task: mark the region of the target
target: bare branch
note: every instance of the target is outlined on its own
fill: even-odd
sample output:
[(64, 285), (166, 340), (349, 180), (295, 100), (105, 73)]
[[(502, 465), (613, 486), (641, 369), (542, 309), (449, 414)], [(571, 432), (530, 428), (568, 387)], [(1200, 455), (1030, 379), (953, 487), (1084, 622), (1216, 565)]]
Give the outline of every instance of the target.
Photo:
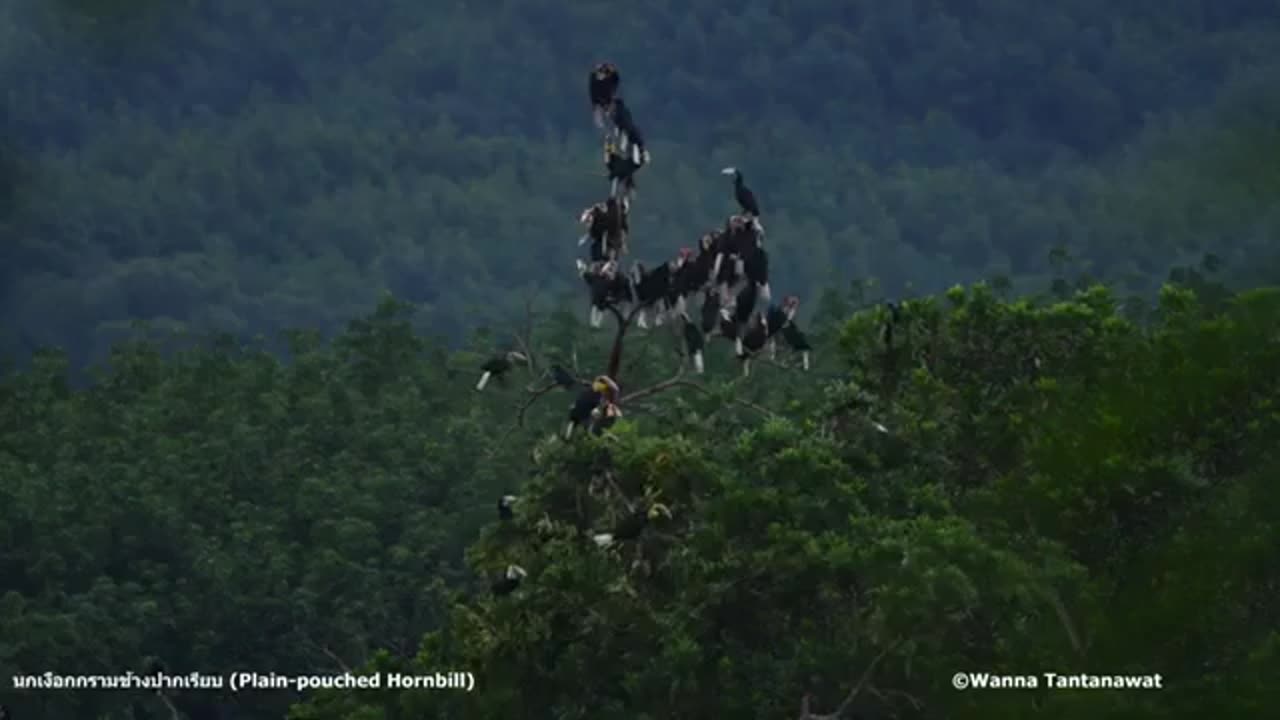
[(885, 657), (901, 643), (900, 638), (880, 652), (866, 668), (856, 684), (834, 712), (827, 714), (812, 713), (808, 708), (806, 701), (804, 709), (806, 714), (801, 715), (799, 720), (839, 720), (849, 709), (856, 698), (868, 684), (876, 668), (881, 661)]
[(924, 707), (924, 703), (914, 696), (906, 692), (894, 689), (889, 689), (881, 690), (872, 685), (868, 685), (867, 690), (880, 699), (885, 700), (890, 697), (900, 697), (907, 701), (915, 710), (919, 711)]
[(338, 665), (338, 667), (348, 674), (352, 673), (351, 668), (344, 663), (341, 659), (326, 646), (317, 646), (321, 651)]
[[(710, 390), (695, 382), (683, 379), (685, 368), (683, 364), (679, 372), (671, 378), (634, 392), (622, 398), (622, 403), (626, 405), (637, 400), (657, 394), (678, 387), (690, 388), (704, 395), (715, 396)], [(751, 402), (734, 398), (731, 403), (746, 407), (771, 417), (776, 415), (772, 410)]]

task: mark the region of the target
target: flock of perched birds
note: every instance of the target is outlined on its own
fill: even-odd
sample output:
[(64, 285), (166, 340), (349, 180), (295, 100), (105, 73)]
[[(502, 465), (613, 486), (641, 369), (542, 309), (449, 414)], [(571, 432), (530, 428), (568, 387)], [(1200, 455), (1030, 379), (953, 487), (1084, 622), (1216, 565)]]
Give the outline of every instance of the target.
[[(589, 246), (589, 260), (577, 259), (577, 270), (590, 290), (590, 327), (600, 328), (606, 310), (631, 311), (640, 329), (658, 327), (671, 320), (680, 322), (686, 354), (698, 374), (704, 373), (703, 351), (708, 338), (717, 336), (733, 341), (735, 357), (741, 362), (744, 377), (750, 374), (751, 359), (766, 348), (774, 358), (778, 336), (800, 357), (803, 369), (808, 371), (811, 348), (803, 332), (794, 323), (800, 298), (790, 294), (778, 305), (770, 304), (769, 261), (759, 203), (738, 168), (726, 167), (722, 173), (733, 177), (734, 195), (741, 212), (729, 216), (724, 225), (702, 234), (696, 250), (681, 247), (675, 258), (649, 268), (637, 260), (628, 273), (620, 269), (621, 260), (629, 253), (630, 213), (636, 174), (650, 163), (650, 152), (627, 104), (620, 94), (621, 76), (613, 63), (599, 63), (589, 74), (589, 97), (595, 125), (604, 132), (604, 163), (609, 186), (609, 197), (585, 209), (578, 218), (587, 231), (578, 239), (578, 246)], [(609, 375), (599, 375), (586, 387), (561, 365), (551, 366), (552, 384), (580, 392), (570, 408), (563, 437), (570, 440), (575, 429), (584, 426), (597, 435), (621, 418), (619, 385)], [(593, 539), (602, 547), (637, 537), (648, 522), (671, 513), (659, 503), (650, 503), (626, 516), (611, 532), (594, 534)], [(484, 364), (476, 390), (483, 390), (491, 378), (499, 377), (529, 358), (515, 350), (499, 354)], [(517, 565), (511, 565), (490, 587), (499, 596), (513, 592), (528, 573)], [(505, 495), (498, 502), (499, 519), (511, 520), (516, 497)], [(690, 318), (690, 299), (702, 297), (698, 322)]]
[[(721, 172), (732, 177), (739, 213), (729, 216), (724, 225), (702, 234), (696, 250), (681, 247), (675, 258), (649, 268), (638, 260), (627, 273), (621, 269), (621, 259), (629, 253), (630, 213), (637, 172), (649, 164), (650, 154), (628, 105), (619, 93), (621, 77), (613, 63), (600, 63), (589, 75), (589, 97), (596, 126), (604, 131), (604, 163), (610, 186), (608, 198), (585, 209), (578, 218), (587, 231), (578, 240), (579, 246), (589, 245), (589, 260), (577, 259), (577, 270), (588, 287), (590, 299), (589, 325), (599, 329), (607, 309), (635, 309), (637, 326), (648, 330), (652, 313), (654, 327), (669, 321), (680, 321), (686, 352), (697, 374), (705, 371), (703, 351), (709, 336), (733, 340), (735, 357), (741, 362), (744, 376), (749, 375), (752, 357), (767, 348), (771, 357), (776, 357), (778, 336), (800, 356), (803, 369), (809, 370), (811, 345), (794, 320), (799, 304), (798, 296), (788, 296), (778, 305), (770, 305), (769, 254), (765, 248), (759, 203), (738, 169), (729, 166)], [(570, 409), (565, 436), (570, 437), (576, 427), (585, 426), (597, 434), (621, 417), (617, 383), (606, 375), (600, 375), (582, 392)], [(501, 375), (528, 358), (518, 351), (508, 351), (488, 360), (476, 388), (482, 391), (492, 377)], [(581, 386), (562, 366), (552, 366), (553, 380), (569, 390)], [(689, 299), (702, 298), (698, 321), (690, 317)]]

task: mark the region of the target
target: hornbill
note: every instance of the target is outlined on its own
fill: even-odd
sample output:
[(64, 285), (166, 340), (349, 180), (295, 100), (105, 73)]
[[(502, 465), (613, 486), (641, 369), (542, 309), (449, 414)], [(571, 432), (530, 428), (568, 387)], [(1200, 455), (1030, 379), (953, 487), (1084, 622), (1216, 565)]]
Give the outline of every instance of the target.
[(628, 201), (636, 186), (634, 175), (642, 167), (648, 163), (648, 153), (644, 153), (639, 160), (623, 155), (612, 142), (606, 144), (605, 157), (606, 174), (610, 182), (610, 197), (617, 197), (621, 196), (624, 202)]
[(591, 305), (589, 323), (592, 328), (599, 328), (603, 321), (604, 308), (609, 305), (609, 299), (613, 285), (611, 277), (604, 272), (610, 263), (595, 262), (590, 265), (579, 259), (577, 263), (579, 272), (589, 288)]
[(522, 568), (516, 565), (508, 565), (503, 575), (502, 575), (491, 584), (491, 590), (493, 594), (500, 597), (505, 596), (510, 594), (518, 588), (523, 578), (527, 577), (527, 572)]
[(584, 210), (580, 217), (580, 223), (587, 226), (587, 231), (579, 238), (578, 245), (581, 246), (590, 241), (590, 258), (592, 262), (600, 262), (605, 260), (605, 237), (607, 233), (608, 226), (606, 214), (607, 210), (605, 203), (598, 203)]
[(704, 297), (701, 310), (701, 328), (704, 333), (710, 333), (716, 328), (720, 318), (720, 296), (713, 288), (707, 287), (704, 292)]
[(497, 504), (499, 519), (503, 521), (509, 521), (514, 517), (513, 506), (517, 499), (515, 495), (504, 495), (499, 499)]
[(693, 257), (693, 251), (686, 247), (680, 249), (678, 255), (678, 265), (671, 275), (666, 294), (663, 300), (666, 311), (670, 314), (677, 314), (684, 311), (684, 297), (691, 291), (687, 288), (696, 278), (697, 269), (692, 266), (697, 262)]
[(754, 311), (757, 303), (758, 291), (756, 285), (752, 283), (746, 283), (736, 295), (731, 307), (722, 310), (722, 314), (732, 319), (738, 327), (746, 324)]
[(799, 306), (799, 300), (797, 296), (792, 295), (785, 297), (781, 307), (769, 306), (766, 316), (769, 330), (770, 350), (771, 357), (776, 356), (776, 341), (774, 336), (786, 328), (793, 320)]
[(502, 378), (515, 362), (527, 362), (527, 356), (517, 351), (510, 351), (504, 354), (494, 356), (481, 366), (483, 373), (475, 387), (476, 391), (482, 391), (492, 377)]
[(570, 439), (575, 427), (586, 425), (592, 418), (592, 413), (602, 400), (602, 393), (590, 387), (583, 389), (570, 407), (567, 425), (563, 436), (566, 440)]
[(604, 402), (616, 404), (620, 399), (620, 389), (616, 382), (611, 378), (605, 375), (599, 375), (593, 381), (592, 386), (592, 390), (600, 394)]
[(686, 263), (677, 274), (676, 289), (676, 305), (677, 311), (683, 311), (686, 304), (686, 298), (705, 288), (710, 280), (716, 254), (716, 239), (714, 233), (707, 233), (701, 238), (699, 254), (694, 258)]
[(763, 315), (756, 313), (748, 324), (744, 332), (740, 332), (735, 342), (736, 346), (736, 353), (739, 360), (743, 362), (743, 377), (749, 376), (751, 357), (762, 349), (767, 341), (768, 329), (767, 321)]
[(623, 98), (617, 97), (613, 102), (611, 116), (613, 124), (617, 131), (619, 143), (621, 153), (639, 167), (648, 163), (648, 157), (642, 133), (636, 125), (629, 109)]
[(627, 242), (629, 235), (629, 223), (627, 202), (611, 196), (605, 202), (605, 243), (606, 253), (609, 259), (616, 259), (627, 252)]
[(680, 316), (683, 321), (683, 333), (686, 351), (693, 362), (695, 369), (698, 374), (704, 373), (704, 365), (703, 350), (705, 342), (703, 334), (699, 327), (692, 322), (687, 313), (681, 312)]
[(749, 248), (743, 256), (743, 274), (749, 282), (757, 286), (762, 300), (767, 303), (771, 297), (769, 282), (769, 258), (768, 253), (763, 247), (756, 246)]
[(743, 213), (751, 218), (757, 229), (763, 231), (763, 227), (759, 222), (760, 212), (757, 200), (753, 192), (745, 185), (742, 173), (734, 167), (727, 167), (722, 170), (722, 174), (734, 176), (734, 182), (735, 198)]
[(672, 518), (671, 512), (666, 506), (659, 503), (654, 503), (646, 510), (637, 510), (619, 521), (610, 533), (601, 533), (593, 535), (593, 540), (597, 546), (604, 548), (611, 547), (615, 542), (633, 540), (639, 536), (652, 520), (656, 520), (660, 517)]
[(802, 362), (802, 366), (805, 371), (809, 370), (810, 366), (810, 353), (812, 349), (804, 333), (793, 323), (788, 323), (783, 329), (782, 334), (784, 339), (792, 349), (792, 350), (801, 354)]
[(604, 120), (620, 86), (620, 75), (616, 67), (612, 63), (602, 62), (597, 65), (589, 75), (589, 96), (593, 111), (593, 118), (597, 128), (604, 128)]
[(592, 418), (591, 433), (594, 435), (600, 435), (622, 417), (622, 412), (617, 404), (606, 400), (604, 404), (595, 408), (592, 412)]
[(683, 250), (676, 259), (666, 262), (647, 272), (642, 262), (636, 262), (633, 268), (633, 277), (635, 281), (635, 301), (641, 308), (636, 322), (643, 329), (648, 329), (648, 324), (645, 309), (655, 307), (655, 326), (661, 326), (665, 315), (671, 308), (667, 304), (672, 288), (674, 278), (686, 261), (687, 255)]
[(892, 350), (894, 331), (901, 318), (899, 306), (892, 302), (887, 302), (885, 306), (889, 314), (881, 330), (881, 338), (884, 345), (887, 350)]

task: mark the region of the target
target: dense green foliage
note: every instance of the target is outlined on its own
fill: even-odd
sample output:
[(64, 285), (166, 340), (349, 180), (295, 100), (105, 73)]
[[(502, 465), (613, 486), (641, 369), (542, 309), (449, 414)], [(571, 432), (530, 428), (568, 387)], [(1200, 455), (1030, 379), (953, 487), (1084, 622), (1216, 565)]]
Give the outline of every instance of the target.
[(104, 354), (134, 319), (249, 336), (297, 326), (331, 331), (368, 312), (383, 289), (423, 305), (421, 323), (456, 341), (472, 327), (518, 312), (520, 286), (577, 287), (570, 269), (577, 211), (600, 198), (599, 155), (589, 124), (584, 84), (589, 63), (607, 57), (620, 63), (625, 93), (651, 141), (654, 161), (641, 178), (634, 248), (648, 260), (668, 256), (722, 219), (732, 206), (727, 185), (714, 171), (729, 162), (741, 165), (764, 203), (780, 288), (802, 293), (859, 275), (880, 277), (887, 291), (930, 290), (1000, 271), (1020, 280), (1041, 273), (1048, 248), (1065, 244), (1100, 277), (1134, 282), (1160, 278), (1182, 250), (1213, 250), (1229, 263), (1256, 259), (1258, 246), (1278, 225), (1235, 171), (1207, 161), (1224, 148), (1255, 147), (1255, 118), (1266, 118), (1278, 53), (1277, 5), (1256, 0), (1178, 0), (1114, 4), (1073, 0), (1035, 7), (1013, 0), (936, 3), (831, 2), (665, 3), (471, 3), (197, 0), (154, 2), (12, 0), (0, 8), (0, 78), (6, 88), (0, 178), (0, 353), (21, 355), (49, 343), (68, 348), (74, 366)]
[[(672, 385), (677, 339), (665, 330), (628, 333), (622, 379), (627, 416), (608, 437), (565, 443), (546, 437), (560, 427), (569, 395), (558, 390), (531, 403), (520, 427), (516, 411), (542, 383), (524, 370), (478, 395), (472, 389), (480, 356), (446, 351), (414, 335), (403, 309), (390, 302), (327, 345), (298, 334), (290, 363), (225, 342), (166, 361), (145, 344), (121, 347), (90, 389), (68, 388), (65, 359), (47, 354), (0, 385), (0, 638), (0, 677), (21, 672), (120, 672), (158, 658), (177, 671), (339, 672), (342, 667), (473, 672), (476, 692), (329, 693), (291, 711), (296, 720), (489, 717), (792, 718), (806, 689), (814, 692), (814, 712), (832, 712), (876, 656), (884, 655), (852, 706), (893, 706), (904, 717), (1026, 717), (1034, 704), (1043, 716), (1257, 716), (1278, 666), (1276, 441), (1280, 433), (1280, 290), (1229, 293), (1205, 269), (1183, 270), (1141, 322), (1124, 318), (1104, 286), (1062, 287), (1063, 299), (1005, 301), (985, 285), (908, 303), (890, 352), (878, 340), (883, 310), (837, 315), (852, 299), (831, 298), (812, 334), (822, 352), (812, 374), (766, 363), (741, 381), (725, 344), (711, 345), (707, 377)], [(948, 684), (957, 671), (1163, 673), (1168, 690), (1142, 693), (957, 693)], [(124, 693), (48, 693), (3, 697), (25, 717), (167, 717), (155, 700)], [(581, 361), (584, 375), (603, 362), (611, 332), (590, 333), (569, 316), (536, 319), (528, 339), (539, 360)], [(635, 542), (602, 551), (583, 534), (608, 528), (625, 510), (624, 497), (656, 496), (673, 511)], [(242, 694), (238, 717), (279, 718), (292, 694)], [(488, 598), (487, 581), (510, 561), (531, 570), (523, 586), (507, 599)], [(497, 495), (519, 488), (516, 522), (493, 525)], [(187, 703), (220, 703), (215, 693), (187, 693)]]

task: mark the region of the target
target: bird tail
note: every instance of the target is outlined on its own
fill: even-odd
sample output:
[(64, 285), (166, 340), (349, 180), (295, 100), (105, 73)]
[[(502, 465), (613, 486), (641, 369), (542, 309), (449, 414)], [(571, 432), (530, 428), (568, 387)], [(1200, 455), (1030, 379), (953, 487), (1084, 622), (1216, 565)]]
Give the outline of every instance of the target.
[(771, 298), (771, 293), (769, 284), (766, 282), (760, 285), (759, 295), (763, 302), (767, 304)]
[(631, 147), (632, 151), (632, 158), (635, 165), (644, 165), (644, 151), (638, 146), (633, 144)]
[(771, 339), (769, 342), (769, 347), (770, 359), (772, 360), (776, 359), (776, 352), (777, 348), (776, 344), (776, 340)]
[(695, 369), (698, 374), (703, 374), (705, 369), (704, 366), (704, 359), (701, 351), (695, 351), (692, 356)]
[(575, 425), (575, 423), (571, 421), (567, 425), (563, 436), (565, 440), (571, 439), (572, 435)]
[(610, 547), (614, 541), (613, 535), (608, 533), (601, 533), (593, 536), (593, 540), (598, 547), (605, 548)]
[(586, 244), (590, 237), (589, 233), (587, 234), (583, 234), (578, 240), (578, 246), (580, 247)]
[(591, 308), (590, 321), (591, 328), (600, 328), (603, 321), (603, 311), (594, 306)]
[(711, 276), (713, 279), (718, 278), (723, 258), (723, 253), (717, 253), (712, 270)]
[(808, 351), (804, 351), (802, 354), (802, 366), (805, 371), (808, 371), (810, 368), (810, 355)]
[(750, 358), (744, 358), (743, 365), (743, 377), (745, 378), (749, 377), (750, 373)]
[(741, 335), (739, 335), (735, 340), (735, 351), (737, 356), (741, 357), (745, 356), (745, 352)]
[(647, 312), (642, 309), (638, 314), (637, 319), (637, 323), (638, 327), (645, 330), (649, 329), (649, 324), (647, 318)]
[(482, 391), (487, 384), (491, 376), (491, 372), (486, 371), (482, 375), (476, 386), (476, 391)]

